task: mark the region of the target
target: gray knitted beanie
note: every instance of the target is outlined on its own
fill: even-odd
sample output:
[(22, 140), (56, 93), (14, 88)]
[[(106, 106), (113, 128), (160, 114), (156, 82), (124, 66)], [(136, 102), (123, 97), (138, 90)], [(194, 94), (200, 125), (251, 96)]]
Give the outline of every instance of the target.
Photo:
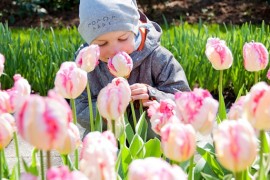
[(79, 13), (80, 22), (78, 30), (84, 40), (89, 44), (95, 39), (99, 36), (109, 32), (116, 31), (131, 31), (137, 34), (139, 29), (139, 13), (137, 7), (136, 0), (80, 0)]

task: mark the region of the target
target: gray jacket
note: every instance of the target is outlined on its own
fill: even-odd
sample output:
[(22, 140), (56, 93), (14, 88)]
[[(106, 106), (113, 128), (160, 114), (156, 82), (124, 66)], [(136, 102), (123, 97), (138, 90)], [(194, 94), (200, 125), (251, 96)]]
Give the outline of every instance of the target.
[[(174, 97), (174, 93), (178, 91), (190, 91), (190, 90), (184, 71), (179, 63), (169, 51), (165, 48), (160, 45), (160, 37), (162, 33), (162, 30), (158, 24), (154, 22), (148, 20), (145, 15), (141, 14), (141, 19), (146, 20), (148, 29), (147, 36), (145, 42), (144, 48), (140, 51), (135, 51), (130, 55), (133, 61), (133, 69), (128, 80), (129, 84), (131, 85), (135, 83), (143, 83), (149, 85), (148, 88), (149, 95), (151, 99), (156, 99), (157, 101), (168, 98), (173, 99)], [(109, 83), (112, 81), (113, 77), (108, 70), (106, 63), (100, 61), (99, 65), (95, 68), (92, 72), (88, 73), (88, 81), (90, 82), (91, 90), (91, 94), (93, 105), (93, 111), (96, 112), (96, 102), (99, 91)], [(76, 100), (77, 119), (79, 124), (86, 129), (90, 129), (89, 116), (88, 99), (86, 89)], [(76, 53), (76, 56), (80, 50), (89, 45), (83, 44)]]

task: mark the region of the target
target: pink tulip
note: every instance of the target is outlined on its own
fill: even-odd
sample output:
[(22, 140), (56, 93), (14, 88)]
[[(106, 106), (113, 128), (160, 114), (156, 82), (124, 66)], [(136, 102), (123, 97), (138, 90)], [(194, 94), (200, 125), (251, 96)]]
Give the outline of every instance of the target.
[(63, 144), (66, 136), (68, 124), (69, 116), (68, 112), (71, 110), (64, 106), (56, 99), (46, 97), (42, 97), (38, 95), (30, 95), (24, 102), (15, 114), (16, 122), (18, 129), (18, 131), (22, 138), (37, 148), (43, 150), (51, 150), (56, 147)]
[(160, 134), (160, 131), (162, 127), (166, 124), (170, 122), (180, 122), (180, 120), (174, 115), (176, 115), (175, 108), (176, 105), (175, 104), (172, 100), (168, 99), (166, 100), (161, 100), (160, 103), (157, 103), (157, 102), (151, 105), (148, 110), (148, 115), (151, 115), (150, 120), (152, 128), (155, 133)]
[(127, 53), (123, 52), (118, 52), (114, 57), (110, 58), (109, 58), (108, 62), (108, 66), (110, 73), (116, 77), (129, 77), (130, 73), (132, 70), (133, 66), (133, 62), (131, 58)]
[(90, 72), (94, 70), (95, 68), (99, 63), (99, 59), (100, 53), (99, 46), (97, 45), (89, 45), (89, 46), (82, 49), (77, 56), (75, 61), (78, 67), (86, 71), (86, 72)]
[(269, 112), (270, 106), (270, 86), (269, 86), (264, 82), (260, 82), (252, 86), (250, 92), (245, 96), (247, 96), (245, 102), (243, 112), (243, 117), (250, 121), (251, 125), (258, 130), (270, 130), (270, 110)]
[(187, 124), (187, 125), (179, 123), (167, 123), (161, 130), (161, 139), (162, 149), (165, 156), (170, 159), (175, 161), (182, 162), (187, 160), (194, 155), (196, 147), (196, 142), (195, 131), (193, 127), (191, 125)]
[(49, 180), (88, 180), (88, 179), (84, 174), (79, 171), (75, 170), (70, 172), (68, 168), (69, 167), (63, 166), (59, 166), (61, 167), (51, 167), (48, 171), (47, 169), (46, 175), (46, 179)]
[(217, 129), (213, 133), (213, 139), (214, 139), (216, 155), (219, 161), (225, 168), (234, 172), (239, 172), (246, 169), (247, 167), (251, 166), (255, 159), (257, 154), (257, 142), (255, 133), (248, 121), (241, 119), (237, 121), (230, 121), (226, 120), (219, 124)]
[(81, 143), (80, 137), (80, 133), (78, 127), (74, 124), (71, 121), (68, 126), (67, 133), (64, 140), (63, 144), (59, 144), (59, 146), (56, 145), (56, 150), (61, 154), (69, 154), (75, 151), (75, 149), (77, 149)]
[(28, 173), (24, 172), (22, 174), (21, 172), (20, 179), (21, 180), (38, 180), (38, 177), (33, 175), (33, 174)]
[(86, 88), (87, 80), (87, 72), (77, 67), (75, 62), (66, 62), (62, 63), (60, 68), (57, 73), (56, 76), (54, 84), (55, 86), (55, 90), (65, 98), (70, 99), (74, 99), (78, 97), (84, 90)]
[(246, 97), (247, 96), (242, 96), (238, 99), (237, 99), (235, 103), (233, 103), (227, 115), (228, 117), (228, 119), (232, 120), (236, 120), (241, 118), (243, 114), (243, 108)]
[(267, 77), (269, 81), (270, 79), (270, 68), (267, 73)]
[(82, 172), (87, 176), (89, 180), (116, 180), (115, 163), (116, 163), (117, 151), (116, 140), (113, 135), (110, 131), (106, 131), (103, 133), (97, 132), (91, 132), (86, 135), (83, 141), (83, 146), (81, 152), (79, 164), (79, 168), (81, 172)]
[(129, 166), (128, 177), (129, 180), (187, 180), (187, 176), (185, 172), (178, 166), (174, 165), (172, 166), (164, 160), (159, 158), (151, 157), (150, 157), (143, 159), (139, 159), (133, 160)]
[(12, 140), (14, 131), (15, 131), (15, 125), (14, 127), (15, 121), (15, 120), (13, 116), (8, 113), (4, 113), (0, 115), (0, 150), (4, 149), (10, 142)]
[(112, 126), (112, 121), (115, 121), (115, 135), (114, 133), (115, 138), (117, 138), (118, 139), (123, 133), (125, 129), (125, 126), (124, 115), (120, 116), (117, 120), (112, 120), (108, 119), (107, 122), (107, 126), (108, 130), (113, 131)]
[(10, 94), (6, 91), (1, 91), (0, 89), (0, 113), (12, 113), (14, 109), (14, 108), (10, 100), (11, 98), (10, 99)]
[(218, 102), (213, 98), (209, 92), (209, 91), (198, 88), (196, 88), (191, 92), (177, 92), (175, 95), (176, 109), (177, 117), (185, 124), (191, 124), (194, 128), (194, 129), (198, 131), (202, 134), (209, 134), (211, 131), (216, 118), (216, 116), (218, 109)]
[(9, 93), (10, 99), (11, 111), (13, 114), (15, 110), (19, 108), (25, 99), (30, 95), (31, 91), (31, 87), (28, 81), (19, 74), (15, 74), (13, 77), (14, 81), (14, 84), (12, 88), (7, 90), (8, 95)]
[(3, 74), (4, 70), (5, 57), (0, 53), (0, 76)]
[(131, 97), (131, 91), (128, 82), (123, 78), (120, 77), (113, 79), (112, 83), (110, 83), (99, 92), (97, 99), (97, 107), (101, 116), (107, 119), (112, 120), (116, 120), (120, 118), (124, 113), (130, 101)]
[(248, 43), (245, 43), (243, 47), (243, 54), (244, 62), (244, 66), (247, 71), (252, 71), (250, 72), (259, 71), (265, 69), (268, 64), (268, 52), (266, 48), (262, 43), (256, 42), (252, 42)]
[(15, 74), (13, 77), (14, 81), (14, 84), (13, 89), (15, 89), (21, 94), (25, 96), (30, 95), (31, 91), (31, 87), (28, 81), (19, 74)]
[(217, 70), (222, 70), (227, 69), (231, 67), (233, 61), (233, 57), (230, 49), (226, 46), (226, 42), (223, 40), (218, 39), (220, 38), (208, 38), (206, 46), (206, 50), (205, 53), (208, 59), (212, 64), (213, 68)]
[(55, 89), (51, 89), (50, 91), (49, 89), (48, 96), (48, 97), (54, 99), (60, 103), (61, 105), (62, 106), (66, 108), (67, 114), (67, 121), (69, 122), (73, 122), (73, 116), (72, 111), (69, 104), (68, 103), (61, 95), (57, 93)]

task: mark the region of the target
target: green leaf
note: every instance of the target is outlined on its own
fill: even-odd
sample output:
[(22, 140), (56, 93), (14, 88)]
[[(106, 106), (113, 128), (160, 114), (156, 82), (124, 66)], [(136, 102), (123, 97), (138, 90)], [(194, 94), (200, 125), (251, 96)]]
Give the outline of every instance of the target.
[(145, 143), (145, 148), (146, 152), (144, 158), (149, 157), (161, 157), (162, 153), (161, 148), (161, 144), (160, 140), (155, 137), (154, 139), (151, 139)]
[(130, 155), (130, 150), (125, 146), (124, 145), (121, 149), (121, 168), (123, 173), (123, 177), (122, 178), (127, 176), (128, 171), (128, 167), (132, 160), (131, 153)]
[(236, 100), (240, 97), (241, 97), (243, 92), (244, 86), (244, 84), (243, 84), (238, 93), (237, 96)]
[(126, 118), (125, 119), (125, 125), (126, 123), (125, 131), (127, 140), (129, 144), (130, 145), (132, 141), (134, 136), (134, 132), (130, 124)]
[(140, 118), (136, 126), (135, 130), (136, 134), (140, 135), (143, 138), (144, 142), (146, 141), (148, 129), (148, 124), (146, 118), (145, 119), (146, 112), (144, 111), (140, 117)]
[(222, 179), (224, 177), (224, 173), (223, 170), (220, 165), (216, 159), (216, 158), (213, 153), (198, 146), (197, 147), (197, 152), (204, 158), (211, 168), (215, 173), (216, 174), (218, 178)]
[(133, 159), (142, 158), (144, 157), (145, 153), (144, 142), (141, 137), (137, 134), (134, 135), (136, 136), (134, 136), (129, 149), (130, 149), (130, 152)]
[(202, 179), (202, 177), (201, 173), (204, 173), (212, 176), (216, 178), (218, 178), (212, 169), (209, 165), (204, 158), (200, 158), (198, 162), (196, 164), (194, 170), (194, 178), (195, 176), (194, 180), (198, 180)]
[(269, 149), (269, 144), (270, 140), (269, 142), (269, 136), (267, 132), (264, 132), (261, 138), (262, 141), (263, 153), (269, 153), (270, 152)]
[(2, 164), (2, 171), (3, 169), (2, 173), (4, 173), (2, 175), (4, 176), (2, 177), (9, 178), (10, 173), (9, 175), (9, 170), (6, 158), (5, 153), (5, 152), (6, 151), (2, 150), (1, 149), (2, 153), (0, 153), (2, 157), (2, 161), (3, 159)]
[(18, 161), (12, 169), (12, 172), (10, 176), (10, 180), (15, 180), (19, 179), (18, 174), (19, 174), (17, 166), (18, 166)]
[(221, 179), (217, 178), (205, 173), (201, 173), (201, 174), (205, 180), (219, 180)]
[(101, 116), (98, 110), (98, 108), (96, 108), (96, 115), (94, 123), (95, 123), (95, 130), (99, 131), (100, 132), (104, 131), (102, 129), (103, 125), (103, 121)]
[(139, 121), (138, 121), (136, 126), (135, 129), (136, 134), (141, 135), (143, 129), (144, 123), (146, 120), (145, 121), (145, 116), (146, 112), (144, 111), (140, 117)]

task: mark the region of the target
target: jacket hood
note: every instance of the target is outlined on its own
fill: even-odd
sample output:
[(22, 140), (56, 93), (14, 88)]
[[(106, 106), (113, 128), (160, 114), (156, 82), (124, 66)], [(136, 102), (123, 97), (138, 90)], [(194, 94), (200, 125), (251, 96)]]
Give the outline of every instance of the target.
[(137, 50), (131, 53), (130, 55), (133, 60), (133, 69), (134, 69), (140, 65), (146, 58), (150, 54), (160, 45), (160, 38), (162, 33), (162, 29), (161, 28), (158, 24), (154, 22), (149, 20), (144, 14), (140, 12), (140, 18), (143, 22), (147, 22), (142, 24), (142, 26), (146, 28), (147, 32), (147, 33), (144, 46), (142, 50), (141, 51), (137, 51)]

